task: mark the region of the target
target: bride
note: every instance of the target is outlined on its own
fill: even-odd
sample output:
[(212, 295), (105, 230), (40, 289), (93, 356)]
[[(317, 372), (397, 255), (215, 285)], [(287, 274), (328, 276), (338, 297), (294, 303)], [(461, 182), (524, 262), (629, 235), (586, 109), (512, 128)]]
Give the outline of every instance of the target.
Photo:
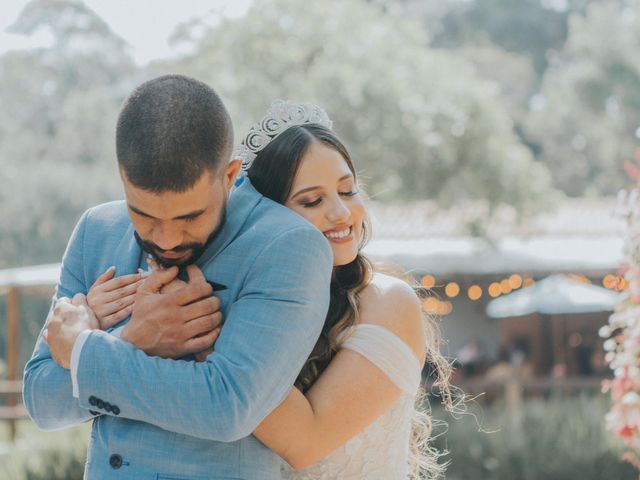
[[(312, 479), (358, 479), (377, 480), (435, 478), (443, 473), (443, 466), (437, 463), (438, 454), (429, 447), (430, 419), (424, 411), (420, 386), (423, 363), (427, 362), (444, 405), (451, 408), (450, 366), (439, 352), (439, 331), (433, 320), (422, 311), (419, 297), (407, 282), (377, 270), (361, 252), (369, 232), (366, 209), (352, 160), (344, 145), (332, 130), (332, 124), (324, 111), (315, 105), (275, 101), (264, 118), (247, 133), (235, 157), (243, 159), (243, 174), (261, 194), (294, 210), (323, 232), (333, 250), (334, 268), (331, 283), (331, 302), (322, 333), (288, 397), (255, 430), (254, 435), (289, 464), (283, 468), (283, 478), (291, 480)], [(102, 277), (88, 293), (89, 304), (97, 314), (105, 309), (102, 292), (110, 289), (108, 277)], [(207, 351), (198, 359), (205, 360)]]

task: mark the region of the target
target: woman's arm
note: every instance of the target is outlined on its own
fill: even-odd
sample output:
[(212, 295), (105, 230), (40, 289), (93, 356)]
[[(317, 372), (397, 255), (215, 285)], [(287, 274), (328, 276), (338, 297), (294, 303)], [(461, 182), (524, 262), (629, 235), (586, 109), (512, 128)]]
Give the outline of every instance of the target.
[[(328, 367), (317, 380), (305, 396), (295, 387), (289, 395), (255, 430), (254, 435), (296, 469), (304, 468), (315, 463), (356, 435), (387, 411), (400, 396), (401, 391), (379, 368), (359, 354), (347, 349), (339, 351)], [(402, 282), (396, 280), (390, 285), (368, 287), (361, 300), (361, 317), (364, 322), (381, 325), (389, 329), (411, 347), (418, 359), (424, 358), (424, 335), (419, 301), (410, 287)]]

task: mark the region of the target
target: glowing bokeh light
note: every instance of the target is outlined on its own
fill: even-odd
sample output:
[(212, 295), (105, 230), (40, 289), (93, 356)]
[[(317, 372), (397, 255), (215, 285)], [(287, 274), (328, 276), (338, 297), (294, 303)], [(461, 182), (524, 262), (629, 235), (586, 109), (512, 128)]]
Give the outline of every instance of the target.
[(479, 299), (482, 295), (482, 289), (479, 285), (474, 285), (468, 288), (468, 296), (471, 300), (475, 301)]
[(435, 279), (436, 278), (431, 275), (424, 275), (421, 280), (421, 284), (426, 288), (433, 288), (435, 285)]
[(450, 298), (453, 298), (457, 296), (460, 292), (460, 288), (458, 284), (454, 282), (451, 282), (446, 285), (445, 290), (446, 295)]

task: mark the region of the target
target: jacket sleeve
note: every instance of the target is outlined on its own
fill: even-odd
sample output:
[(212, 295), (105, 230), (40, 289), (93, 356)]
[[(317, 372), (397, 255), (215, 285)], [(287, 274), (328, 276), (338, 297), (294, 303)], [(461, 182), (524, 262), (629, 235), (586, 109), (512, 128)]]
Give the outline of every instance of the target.
[(330, 247), (320, 232), (305, 226), (283, 233), (258, 253), (237, 299), (231, 306), (213, 353), (203, 362), (164, 359), (148, 356), (128, 343), (104, 332), (94, 331), (89, 335), (81, 351), (77, 376), (80, 406), (90, 408), (103, 404), (105, 413), (149, 423), (170, 431), (206, 439), (229, 442), (248, 436), (256, 427), (288, 394), (301, 368), (312, 349), (322, 328), (328, 308), (332, 256)]
[[(69, 370), (61, 368), (53, 359), (49, 348), (42, 338), (42, 333), (46, 327), (46, 321), (39, 335), (31, 358), (25, 367), (23, 379), (23, 398), (26, 409), (29, 415), (39, 428), (46, 430), (53, 430), (75, 425), (93, 418), (94, 414), (79, 406), (77, 399), (72, 396), (72, 389), (71, 378)], [(86, 293), (88, 289), (84, 283), (83, 264), (83, 244), (88, 212), (85, 212), (74, 229), (63, 258), (59, 283), (56, 288), (56, 292), (52, 300), (50, 311), (61, 296), (71, 297), (79, 292)]]

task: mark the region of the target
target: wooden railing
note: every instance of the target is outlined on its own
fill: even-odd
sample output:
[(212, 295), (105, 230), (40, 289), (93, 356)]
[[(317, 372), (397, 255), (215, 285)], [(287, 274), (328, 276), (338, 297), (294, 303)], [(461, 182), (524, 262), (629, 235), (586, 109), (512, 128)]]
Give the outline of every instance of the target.
[(22, 392), (22, 382), (19, 378), (18, 368), (19, 356), (19, 330), (20, 332), (19, 305), (20, 301), (19, 290), (17, 287), (12, 287), (7, 291), (6, 303), (7, 307), (6, 338), (6, 347), (7, 375), (8, 379), (0, 382), (0, 395), (7, 400), (0, 408), (0, 420), (5, 420), (9, 422), (9, 437), (12, 442), (15, 440), (16, 430), (15, 420), (22, 418), (26, 418), (27, 414), (20, 400)]
[(0, 382), (0, 396), (7, 399), (5, 405), (0, 405), (0, 421), (7, 421), (9, 424), (9, 438), (12, 443), (15, 439), (16, 433), (16, 420), (27, 418), (28, 415), (24, 406), (20, 400), (22, 392), (22, 381), (18, 380), (5, 380)]

